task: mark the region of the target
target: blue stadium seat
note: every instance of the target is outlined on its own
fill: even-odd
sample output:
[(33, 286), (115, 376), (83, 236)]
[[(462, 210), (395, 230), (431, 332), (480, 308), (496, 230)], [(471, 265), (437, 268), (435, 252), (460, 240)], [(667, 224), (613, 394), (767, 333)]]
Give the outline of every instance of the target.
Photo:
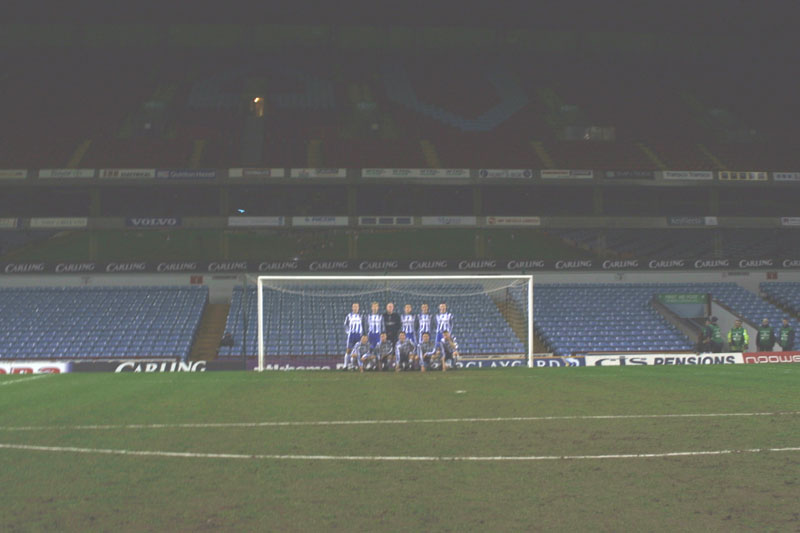
[[(6, 288), (0, 289), (0, 315), (8, 318), (0, 324), (0, 359), (18, 359), (36, 356), (57, 359), (120, 357), (151, 355), (153, 343), (170, 340), (170, 347), (163, 343), (160, 355), (167, 357), (186, 356), (193, 340), (204, 308), (208, 299), (207, 287), (192, 287), (130, 287)], [(179, 325), (171, 330), (173, 324)]]

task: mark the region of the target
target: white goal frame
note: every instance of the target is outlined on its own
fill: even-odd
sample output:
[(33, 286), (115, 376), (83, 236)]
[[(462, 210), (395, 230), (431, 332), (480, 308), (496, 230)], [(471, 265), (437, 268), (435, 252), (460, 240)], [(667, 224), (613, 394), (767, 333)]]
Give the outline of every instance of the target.
[(533, 367), (534, 338), (533, 319), (533, 275), (528, 274), (512, 275), (496, 275), (489, 274), (485, 275), (258, 275), (257, 282), (258, 363), (256, 370), (260, 372), (265, 370), (263, 298), (263, 281), (274, 280), (300, 282), (304, 280), (315, 281), (328, 280), (337, 281), (348, 280), (352, 281), (359, 280), (371, 281), (394, 280), (418, 281), (425, 280), (433, 281), (440, 280), (495, 280), (502, 279), (527, 280), (528, 290), (527, 300), (528, 308), (528, 321), (527, 325), (528, 337), (528, 348), (527, 359), (528, 367)]

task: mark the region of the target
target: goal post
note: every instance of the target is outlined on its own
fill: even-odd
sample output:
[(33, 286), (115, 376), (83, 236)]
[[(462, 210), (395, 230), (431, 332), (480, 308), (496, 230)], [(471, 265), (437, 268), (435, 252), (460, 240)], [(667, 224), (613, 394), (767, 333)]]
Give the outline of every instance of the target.
[(447, 305), (447, 310), (453, 314), (453, 333), (459, 345), (462, 359), (479, 358), (525, 359), (529, 367), (533, 366), (534, 337), (533, 318), (533, 275), (258, 275), (256, 284), (257, 320), (257, 371), (280, 367), (272, 362), (291, 357), (322, 357), (343, 359), (346, 347), (344, 321), (354, 303), (359, 304), (359, 312), (368, 315), (373, 303), (378, 303), (380, 313), (384, 312), (387, 303), (394, 302), (396, 312), (403, 315), (405, 305), (411, 305), (413, 314), (419, 314), (422, 304), (427, 304), (429, 314), (433, 317), (432, 331), (436, 331), (435, 318), (441, 304)]

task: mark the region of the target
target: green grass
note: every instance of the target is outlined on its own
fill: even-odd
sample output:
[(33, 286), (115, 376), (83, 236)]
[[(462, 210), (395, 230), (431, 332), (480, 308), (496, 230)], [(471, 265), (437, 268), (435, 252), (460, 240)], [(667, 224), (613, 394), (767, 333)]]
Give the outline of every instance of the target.
[[(796, 531), (800, 525), (800, 451), (653, 458), (559, 459), (536, 461), (363, 461), (249, 458), (253, 454), (392, 456), (545, 456), (627, 454), (800, 447), (800, 365), (758, 366), (524, 369), (421, 374), (314, 372), (170, 374), (72, 374), (1, 385), (21, 377), (0, 375), (0, 443), (100, 449), (243, 454), (244, 458), (124, 456), (87, 453), (0, 449), (0, 486), (3, 492), (3, 531), (52, 530), (279, 530), (408, 531), (431, 530), (593, 530), (608, 531), (755, 530)], [(759, 416), (417, 422), (404, 424), (316, 425), (199, 428), (173, 427), (185, 423), (277, 422), (616, 415), (638, 415), (753, 412), (794, 413)], [(160, 428), (79, 429), (76, 425), (166, 424)], [(8, 429), (22, 426), (44, 426), (23, 432)]]

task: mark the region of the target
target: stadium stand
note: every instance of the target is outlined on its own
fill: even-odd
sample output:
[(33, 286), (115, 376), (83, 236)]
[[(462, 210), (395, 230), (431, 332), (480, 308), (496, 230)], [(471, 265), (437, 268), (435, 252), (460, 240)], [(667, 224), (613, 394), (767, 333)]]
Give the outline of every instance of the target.
[(181, 359), (186, 361), (208, 297), (208, 287), (101, 287), (59, 288), (0, 288), (0, 313), (4, 318), (0, 328), (0, 359), (105, 359), (139, 357)]
[[(800, 283), (792, 282), (761, 282), (760, 289), (766, 298), (778, 306), (788, 311), (795, 316), (800, 315)], [(797, 327), (796, 324), (792, 327)], [(796, 322), (796, 319), (792, 321)]]
[[(790, 324), (795, 328), (799, 327), (797, 319), (787, 316), (787, 313), (768, 301), (738, 285), (722, 284), (711, 288), (711, 294), (715, 299), (753, 325), (759, 325), (763, 318), (767, 318), (773, 328), (777, 329), (780, 325), (781, 320), (785, 317), (790, 319)], [(791, 290), (794, 284), (775, 283), (774, 286), (780, 290)]]
[(581, 228), (568, 230), (552, 229), (548, 233), (559, 236), (568, 244), (599, 253), (609, 253), (623, 257), (659, 258), (708, 258), (717, 257), (740, 258), (781, 257), (800, 246), (800, 236), (789, 230), (783, 229), (757, 229), (753, 228), (737, 229), (728, 228), (724, 229), (593, 229)]
[(581, 248), (598, 252), (611, 252), (623, 257), (672, 258), (682, 257), (691, 258), (714, 257), (714, 241), (716, 233), (712, 231), (679, 229), (675, 230), (663, 229), (620, 229), (608, 230), (586, 229), (576, 229), (574, 230), (550, 230), (553, 234), (558, 235), (567, 242)]
[[(535, 290), (534, 307), (534, 321), (536, 333), (549, 347), (555, 355), (569, 355), (580, 352), (599, 351), (650, 351), (693, 350), (692, 343), (668, 323), (650, 304), (653, 297), (661, 293), (708, 293), (717, 301), (752, 324), (759, 324), (762, 318), (768, 318), (772, 327), (777, 328), (786, 313), (735, 283), (690, 283), (686, 284), (558, 284), (538, 285)], [(792, 319), (792, 326), (797, 328), (797, 319)]]
[(589, 285), (554, 284), (536, 286), (534, 300), (534, 326), (537, 334), (548, 346), (555, 355), (569, 355), (584, 351), (687, 350), (692, 348), (691, 343), (667, 323), (650, 304), (653, 295), (659, 292), (660, 288), (655, 286), (599, 284)]
[(0, 232), (0, 257), (7, 256), (12, 253), (23, 248), (37, 244), (42, 242), (53, 236), (55, 232), (51, 231), (12, 231), (10, 232)]
[[(800, 161), (791, 141), (792, 126), (781, 110), (791, 106), (793, 95), (777, 81), (769, 86), (739, 79), (734, 69), (709, 79), (704, 68), (690, 62), (676, 65), (668, 51), (654, 61), (644, 61), (622, 47), (586, 58), (569, 50), (484, 49), (478, 54), (468, 46), (367, 52), (358, 46), (297, 48), (262, 53), (236, 46), (189, 47), (180, 39), (142, 47), (121, 46), (57, 47), (4, 56), (6, 76), (0, 111), (8, 118), (0, 128), (7, 140), (0, 149), (0, 168), (63, 167), (87, 140), (89, 146), (76, 162), (89, 167), (178, 167), (190, 165), (194, 141), (204, 141), (205, 149), (194, 159), (203, 166), (241, 166), (245, 118), (253, 96), (264, 96), (262, 165), (266, 166), (307, 166), (307, 143), (321, 140), (324, 166), (418, 168), (431, 162), (422, 156), (418, 141), (427, 140), (437, 149), (444, 167), (555, 168), (612, 168), (618, 170), (657, 170), (659, 161), (672, 170), (732, 169), (785, 171), (800, 167)], [(613, 128), (615, 140), (587, 140), (582, 136), (564, 136), (568, 127), (579, 132), (592, 127)], [(782, 79), (764, 64), (752, 79)], [(540, 141), (550, 159), (544, 162), (529, 142)], [(718, 50), (716, 59), (721, 65), (730, 59)], [(51, 68), (38, 68), (44, 53)], [(644, 142), (655, 159), (639, 147)], [(74, 32), (90, 41), (93, 34)], [(55, 96), (48, 88), (62, 87)]]

